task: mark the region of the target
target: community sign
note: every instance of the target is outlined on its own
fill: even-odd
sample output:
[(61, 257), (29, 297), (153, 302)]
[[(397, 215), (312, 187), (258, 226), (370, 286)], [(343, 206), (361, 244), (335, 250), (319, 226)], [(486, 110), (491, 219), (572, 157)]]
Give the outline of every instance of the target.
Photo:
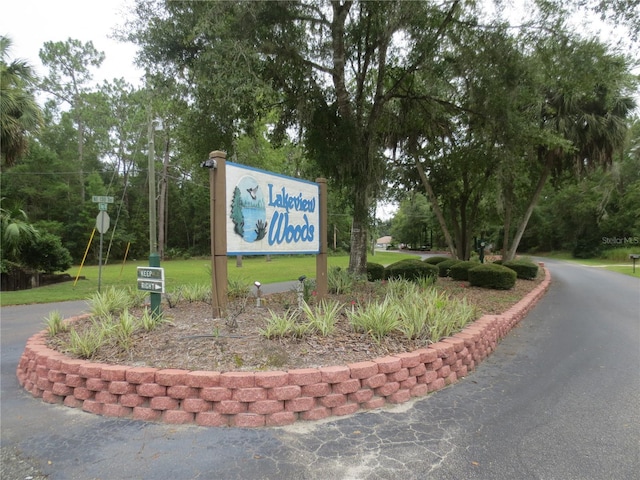
[(318, 254), (320, 247), (319, 184), (281, 175), (230, 162), (226, 162), (227, 255), (297, 254)]

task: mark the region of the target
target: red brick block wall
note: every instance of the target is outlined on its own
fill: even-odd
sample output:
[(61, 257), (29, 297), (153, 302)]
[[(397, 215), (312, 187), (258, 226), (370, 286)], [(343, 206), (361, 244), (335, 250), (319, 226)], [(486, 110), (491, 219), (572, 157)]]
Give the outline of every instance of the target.
[(525, 315), (548, 289), (551, 279), (546, 268), (546, 279), (533, 291), (502, 315), (485, 315), (453, 336), (418, 350), (346, 365), (265, 372), (211, 372), (101, 364), (70, 358), (46, 347), (46, 332), (39, 332), (30, 338), (19, 361), (16, 374), (20, 385), (36, 397), (48, 403), (61, 404), (95, 414), (113, 417), (126, 417), (146, 421), (161, 421), (174, 424), (192, 423), (202, 426), (225, 426), (254, 427), (287, 425), (300, 420), (317, 420), (333, 416), (349, 415), (358, 411), (379, 408), (387, 404), (398, 404), (443, 388), (464, 377), (495, 349), (498, 343)]

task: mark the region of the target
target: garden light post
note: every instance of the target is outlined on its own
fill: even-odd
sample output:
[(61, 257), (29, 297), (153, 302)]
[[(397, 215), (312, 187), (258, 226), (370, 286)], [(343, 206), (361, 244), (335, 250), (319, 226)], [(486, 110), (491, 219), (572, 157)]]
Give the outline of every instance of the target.
[(303, 275), (298, 278), (299, 283), (298, 286), (298, 308), (301, 309), (303, 304), (304, 298), (303, 299), (304, 283), (306, 277), (307, 276)]
[(256, 293), (256, 305), (257, 307), (261, 307), (261, 289), (260, 291), (261, 283), (258, 281), (257, 281), (253, 283), (255, 284), (257, 290)]

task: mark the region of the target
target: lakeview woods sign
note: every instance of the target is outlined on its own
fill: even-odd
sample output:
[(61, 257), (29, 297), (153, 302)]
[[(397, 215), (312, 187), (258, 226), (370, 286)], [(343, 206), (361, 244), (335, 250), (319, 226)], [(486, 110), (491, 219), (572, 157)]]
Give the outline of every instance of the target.
[[(202, 168), (209, 168), (210, 192), (210, 209), (212, 308), (215, 318), (224, 317), (226, 311), (228, 278), (227, 272), (229, 255), (315, 254), (316, 260), (316, 296), (320, 301), (327, 293), (327, 183), (325, 178), (318, 178), (315, 183), (278, 174), (226, 161), (226, 152), (217, 150), (209, 153), (209, 158), (201, 163)], [(292, 272), (293, 279), (299, 277)]]
[(318, 254), (320, 247), (320, 210), (319, 187), (317, 183), (280, 175), (243, 165), (226, 162), (226, 235), (228, 255), (297, 254)]

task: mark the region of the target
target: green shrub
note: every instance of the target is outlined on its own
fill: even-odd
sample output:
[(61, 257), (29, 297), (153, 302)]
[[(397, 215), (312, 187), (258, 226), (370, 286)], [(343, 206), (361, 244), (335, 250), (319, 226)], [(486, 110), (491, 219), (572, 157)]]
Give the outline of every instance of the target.
[(94, 321), (90, 327), (80, 332), (71, 327), (69, 340), (63, 344), (63, 350), (77, 357), (85, 359), (91, 359), (108, 340), (109, 336), (108, 328), (103, 324)]
[(367, 280), (371, 282), (380, 280), (384, 279), (384, 274), (385, 268), (382, 264), (367, 262)]
[(491, 264), (481, 264), (468, 270), (468, 279), (471, 285), (486, 288), (505, 290), (511, 289), (515, 285), (516, 279), (516, 272), (508, 268), (501, 265)]
[(259, 330), (260, 335), (269, 339), (286, 337), (301, 338), (306, 334), (309, 325), (300, 323), (297, 320), (297, 312), (292, 310), (282, 314), (275, 313), (269, 309), (269, 316), (266, 320), (266, 324), (265, 328)]
[(449, 271), (449, 275), (453, 280), (462, 281), (468, 281), (468, 270), (479, 265), (479, 262), (467, 261), (461, 261), (450, 267)]
[(406, 259), (393, 263), (385, 268), (384, 277), (386, 280), (394, 278), (400, 278), (408, 280), (415, 280), (423, 278), (436, 278), (438, 274), (438, 270), (436, 266), (425, 263), (423, 261), (416, 259)]
[(497, 259), (499, 260), (496, 260), (492, 262), (493, 264), (502, 265), (503, 261), (502, 259)]
[(530, 261), (526, 260), (516, 260), (512, 261), (504, 262), (502, 265), (513, 270), (516, 272), (517, 278), (531, 280), (536, 278), (538, 273), (538, 265)]
[(52, 234), (44, 233), (39, 236), (21, 250), (20, 254), (23, 265), (45, 273), (62, 272), (68, 269), (72, 266), (73, 262), (70, 252), (63, 246), (60, 238)]
[[(228, 298), (233, 299), (237, 299), (250, 296), (251, 291), (251, 283), (243, 279), (233, 280), (235, 279), (228, 279), (227, 284), (227, 294)], [(206, 294), (210, 295), (209, 290)]]
[(176, 294), (180, 299), (184, 299), (188, 303), (200, 302), (211, 303), (211, 299), (212, 291), (211, 285), (203, 284), (191, 284), (187, 285), (183, 285)]
[(398, 314), (396, 304), (391, 300), (386, 298), (381, 302), (372, 302), (365, 306), (359, 306), (346, 311), (348, 320), (354, 330), (371, 336), (374, 341), (379, 344), (383, 338), (395, 330), (398, 326)]
[(351, 292), (363, 278), (360, 277), (351, 273), (347, 270), (339, 267), (331, 267), (328, 272), (327, 279), (328, 289), (330, 293), (339, 294), (347, 294)]
[(462, 261), (455, 259), (449, 259), (442, 262), (440, 262), (436, 265), (438, 269), (438, 275), (441, 277), (445, 277), (449, 276), (449, 272), (450, 268)]
[(327, 300), (328, 301), (322, 300), (319, 304), (313, 307), (308, 305), (306, 302), (303, 302), (302, 309), (308, 321), (308, 331), (317, 332), (323, 336), (327, 336), (331, 334), (335, 331), (337, 318), (340, 311), (344, 306), (338, 302)]
[(450, 257), (440, 256), (432, 256), (434, 257), (429, 257), (423, 260), (423, 262), (429, 264), (436, 265), (439, 263), (450, 259)]
[(151, 309), (145, 308), (140, 319), (140, 324), (145, 332), (149, 332), (153, 330), (160, 325), (164, 323), (171, 323), (163, 314), (161, 311), (160, 314), (153, 314)]
[(59, 311), (55, 310), (50, 312), (48, 316), (44, 318), (47, 332), (49, 336), (54, 337), (59, 333), (64, 332), (68, 330), (68, 325), (64, 321), (64, 317)]
[(129, 308), (134, 306), (134, 299), (127, 290), (118, 288), (118, 290), (113, 286), (102, 292), (95, 292), (88, 300), (90, 313), (95, 317), (106, 317), (112, 314), (118, 314)]

